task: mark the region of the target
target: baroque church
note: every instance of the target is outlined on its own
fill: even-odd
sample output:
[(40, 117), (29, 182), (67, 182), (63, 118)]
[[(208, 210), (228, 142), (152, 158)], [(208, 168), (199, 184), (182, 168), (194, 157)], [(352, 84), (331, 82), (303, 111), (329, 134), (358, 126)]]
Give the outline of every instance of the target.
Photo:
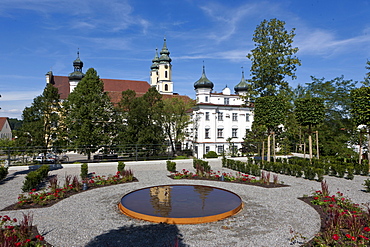
[[(241, 81), (234, 88), (235, 93), (231, 93), (231, 89), (226, 86), (221, 93), (213, 92), (214, 84), (207, 77), (205, 73), (205, 67), (203, 66), (202, 74), (199, 80), (194, 83), (194, 87), (196, 99), (196, 105), (193, 109), (189, 109), (189, 113), (192, 121), (187, 130), (188, 134), (182, 146), (182, 149), (192, 149), (195, 157), (200, 158), (209, 151), (214, 151), (219, 154), (229, 154), (233, 150), (235, 155), (242, 146), (246, 130), (250, 129), (253, 121), (253, 105), (245, 106), (243, 100), (240, 96), (245, 95), (248, 89), (248, 85), (245, 80), (243, 72)], [(150, 87), (155, 87), (160, 94), (165, 98), (172, 97), (178, 97), (186, 101), (192, 100), (187, 96), (174, 93), (174, 84), (172, 80), (172, 69), (170, 53), (167, 47), (166, 39), (164, 39), (163, 47), (160, 52), (156, 51), (150, 69), (150, 84), (145, 81), (113, 79), (107, 79), (101, 78), (104, 84), (104, 91), (107, 92), (113, 104), (117, 104), (121, 99), (122, 92), (130, 89), (136, 92), (137, 97), (144, 95)], [(67, 76), (55, 76), (50, 70), (46, 75), (46, 83), (52, 83), (59, 91), (61, 100), (65, 100), (74, 89), (84, 76), (82, 69), (84, 64), (80, 59), (78, 51), (77, 58), (73, 62), (74, 71)]]

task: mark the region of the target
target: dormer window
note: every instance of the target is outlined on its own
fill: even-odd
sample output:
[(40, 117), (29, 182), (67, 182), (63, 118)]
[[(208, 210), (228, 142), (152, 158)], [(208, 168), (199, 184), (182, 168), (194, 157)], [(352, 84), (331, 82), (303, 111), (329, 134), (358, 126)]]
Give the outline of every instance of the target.
[(205, 96), (205, 102), (208, 102), (208, 96)]
[(229, 105), (229, 98), (224, 98), (224, 103), (225, 105)]

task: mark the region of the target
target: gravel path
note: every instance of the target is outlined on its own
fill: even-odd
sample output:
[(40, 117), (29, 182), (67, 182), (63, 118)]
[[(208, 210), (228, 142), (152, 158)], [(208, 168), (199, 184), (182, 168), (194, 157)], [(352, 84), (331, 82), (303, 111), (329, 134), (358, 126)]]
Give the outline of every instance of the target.
[[(297, 198), (321, 189), (318, 182), (279, 174), (279, 180), (291, 186), (271, 189), (254, 186), (211, 181), (173, 180), (167, 177), (165, 161), (146, 161), (144, 162), (125, 162), (127, 168), (132, 169), (139, 182), (117, 185), (91, 190), (72, 196), (48, 208), (11, 211), (1, 211), (0, 215), (21, 218), (22, 213), (32, 212), (35, 224), (48, 242), (56, 247), (91, 246), (173, 246), (177, 235), (180, 239), (179, 246), (269, 246), (300, 246), (291, 242), (292, 237), (302, 235), (309, 240), (320, 230), (320, 219), (315, 210)], [(235, 192), (243, 199), (244, 209), (236, 215), (217, 222), (194, 225), (176, 225), (156, 224), (130, 218), (124, 215), (118, 210), (117, 205), (123, 195), (133, 190), (150, 186), (168, 184), (195, 184), (215, 186)], [(370, 203), (370, 195), (363, 192), (363, 181), (368, 177), (356, 176), (354, 180), (341, 179), (327, 176), (325, 178), (332, 194), (340, 191), (357, 203)], [(26, 173), (19, 168), (11, 167), (7, 179), (0, 183), (0, 209), (16, 202)], [(117, 167), (117, 162), (111, 163), (89, 164), (89, 172), (95, 172), (99, 175), (115, 174)], [(63, 165), (63, 169), (53, 170), (49, 174), (58, 174), (59, 180), (63, 180), (64, 175), (80, 175), (80, 165)], [(192, 170), (192, 160), (177, 160), (177, 170), (185, 169)], [(231, 171), (221, 167), (221, 161), (217, 159), (210, 159), (209, 163), (214, 171)], [(300, 237), (295, 237), (297, 241), (302, 241)]]

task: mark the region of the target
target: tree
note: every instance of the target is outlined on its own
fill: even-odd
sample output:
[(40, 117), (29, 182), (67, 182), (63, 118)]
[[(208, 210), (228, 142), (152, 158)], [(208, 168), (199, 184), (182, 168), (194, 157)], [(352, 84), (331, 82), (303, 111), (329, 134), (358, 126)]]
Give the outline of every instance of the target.
[[(353, 121), (355, 122), (356, 126), (362, 125), (366, 125), (366, 127), (368, 131), (368, 147), (370, 147), (370, 87), (360, 87), (362, 88), (355, 89), (351, 91), (352, 106), (351, 110)], [(370, 153), (368, 150), (368, 154), (369, 166), (370, 164)]]
[(158, 145), (162, 145), (164, 142), (164, 130), (162, 125), (163, 121), (163, 103), (161, 99), (162, 97), (155, 88), (151, 88), (141, 97), (136, 97), (136, 92), (129, 90), (122, 92), (122, 98), (119, 104), (119, 108), (122, 114), (122, 118), (124, 123), (123, 129), (119, 135), (119, 143), (122, 144)]
[(74, 91), (70, 93), (67, 100), (64, 105), (66, 115), (65, 120), (68, 130), (70, 146), (78, 149), (79, 153), (84, 153), (88, 155), (89, 161), (91, 157), (91, 153), (97, 151), (100, 146), (109, 144), (111, 138), (113, 126), (112, 119), (113, 107), (107, 94), (104, 90), (103, 82), (102, 82), (94, 69), (90, 68), (86, 73), (85, 77), (79, 82)]
[(63, 139), (59, 126), (61, 122), (60, 121), (61, 106), (58, 91), (52, 84), (47, 84), (42, 94), (34, 99), (31, 106), (25, 108), (22, 115), (23, 120), (23, 124), (18, 132), (17, 145), (24, 146), (36, 146), (41, 148), (46, 153), (47, 148), (58, 143), (58, 141)]
[(177, 97), (170, 97), (163, 100), (164, 105), (163, 109), (162, 118), (163, 122), (162, 125), (165, 131), (167, 137), (170, 142), (172, 153), (175, 154), (176, 150), (174, 146), (185, 138), (186, 130), (187, 127), (191, 122), (189, 114), (186, 113), (190, 109), (195, 105), (193, 100), (189, 101), (189, 100)]
[(301, 126), (308, 126), (309, 130), (308, 129), (309, 139), (309, 145), (310, 159), (312, 159), (312, 127), (322, 122), (325, 116), (325, 111), (324, 100), (321, 98), (313, 97), (315, 98), (301, 98), (296, 100), (295, 103), (295, 110), (294, 110), (297, 121)]
[(252, 78), (250, 80), (255, 91), (262, 96), (269, 96), (276, 95), (277, 91), (287, 89), (288, 84), (284, 77), (291, 77), (292, 79), (296, 79), (295, 73), (297, 66), (301, 65), (300, 61), (294, 54), (298, 51), (298, 47), (292, 48), (293, 39), (295, 35), (294, 28), (289, 32), (285, 29), (285, 22), (275, 19), (271, 19), (270, 21), (264, 20), (257, 27), (254, 33), (253, 41), (255, 42), (255, 48), (246, 56), (252, 61), (251, 70), (251, 74)]
[[(272, 132), (277, 130), (278, 126), (284, 122), (285, 115), (286, 111), (286, 104), (282, 97), (274, 96), (263, 96), (265, 97), (260, 97), (256, 99), (255, 103), (254, 116), (254, 122), (255, 126), (265, 126), (268, 131), (268, 136), (267, 143), (268, 141), (267, 154), (267, 161), (270, 162), (270, 140)], [(273, 146), (275, 147), (275, 143)]]

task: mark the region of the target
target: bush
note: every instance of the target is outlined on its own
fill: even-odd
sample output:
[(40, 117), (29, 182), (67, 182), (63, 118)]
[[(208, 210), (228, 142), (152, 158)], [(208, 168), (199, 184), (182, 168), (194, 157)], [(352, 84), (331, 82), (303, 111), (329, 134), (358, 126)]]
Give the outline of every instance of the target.
[(193, 159), (193, 168), (196, 169), (200, 167), (202, 167), (205, 173), (206, 172), (210, 172), (211, 168), (208, 164), (208, 163), (209, 162), (198, 159)]
[(353, 166), (349, 166), (347, 169), (347, 177), (345, 178), (352, 180), (354, 179), (354, 167)]
[(86, 179), (88, 176), (88, 165), (89, 164), (85, 163), (81, 165), (81, 173), (80, 175), (82, 180)]
[(321, 168), (316, 168), (316, 172), (318, 179), (319, 182), (323, 181), (324, 176), (325, 172), (325, 170)]
[(8, 173), (8, 168), (6, 167), (0, 166), (0, 181), (6, 177)]
[(122, 161), (118, 161), (118, 165), (117, 170), (118, 171), (121, 173), (124, 171), (125, 167), (125, 163)]
[(30, 174), (29, 172), (25, 178), (25, 181), (23, 182), (22, 191), (25, 192), (30, 191), (33, 189), (37, 189), (37, 188), (42, 181), (44, 179), (48, 177), (49, 167), (48, 165), (44, 165), (35, 171), (31, 171)]
[(218, 156), (216, 152), (214, 151), (209, 151), (208, 153), (204, 155), (204, 158), (218, 158)]
[(169, 160), (166, 161), (167, 169), (169, 172), (176, 172), (176, 163)]
[(370, 192), (370, 179), (366, 179), (368, 180), (364, 180), (364, 184), (363, 185), (365, 186), (365, 190), (366, 192)]

